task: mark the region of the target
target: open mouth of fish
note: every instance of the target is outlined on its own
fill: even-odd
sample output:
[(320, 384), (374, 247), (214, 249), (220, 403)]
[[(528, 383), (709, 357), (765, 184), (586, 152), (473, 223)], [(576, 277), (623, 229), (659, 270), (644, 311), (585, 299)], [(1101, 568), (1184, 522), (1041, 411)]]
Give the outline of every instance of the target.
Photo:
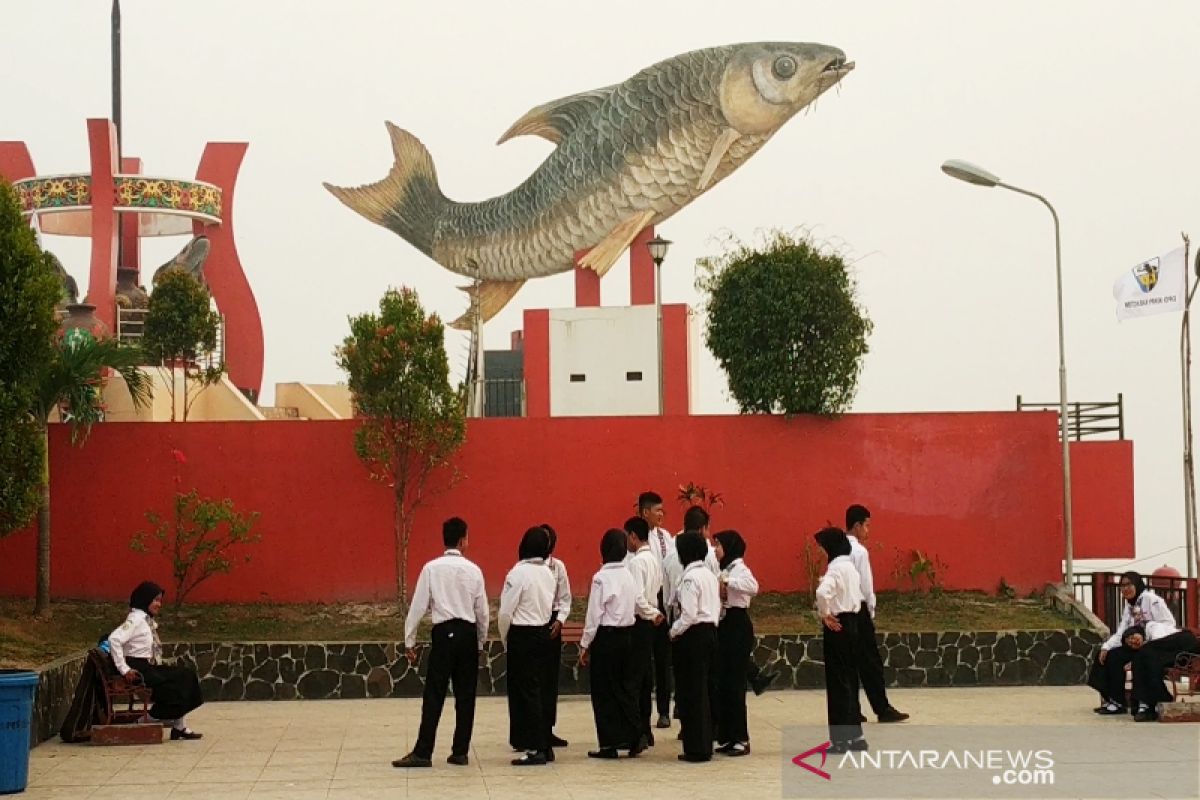
[(855, 68), (855, 62), (851, 61), (847, 61), (844, 57), (839, 57), (830, 61), (821, 72), (827, 75), (834, 75), (840, 77), (846, 75)]

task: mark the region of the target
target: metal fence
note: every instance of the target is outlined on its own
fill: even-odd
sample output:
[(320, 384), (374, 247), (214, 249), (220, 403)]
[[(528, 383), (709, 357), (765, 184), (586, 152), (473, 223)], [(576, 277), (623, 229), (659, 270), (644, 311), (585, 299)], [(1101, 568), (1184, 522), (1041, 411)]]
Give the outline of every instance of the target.
[[(1079, 441), (1086, 437), (1116, 434), (1118, 440), (1124, 440), (1123, 407), (1123, 394), (1118, 394), (1116, 402), (1079, 402), (1067, 403), (1067, 434), (1069, 440)], [(1045, 403), (1024, 401), (1022, 395), (1017, 395), (1017, 411), (1060, 411), (1060, 403)]]
[[(1114, 632), (1120, 622), (1124, 601), (1120, 594), (1119, 583), (1122, 573), (1106, 572), (1096, 572), (1089, 574), (1077, 574), (1074, 579), (1073, 592), (1075, 599), (1090, 610)], [(1178, 627), (1194, 629), (1200, 625), (1200, 610), (1197, 605), (1200, 596), (1197, 579), (1141, 575), (1147, 587), (1163, 598), (1174, 616)]]
[[(126, 308), (118, 306), (116, 310), (116, 335), (119, 341), (125, 344), (137, 344), (142, 340), (148, 308)], [(210, 352), (197, 354), (196, 365), (204, 369), (219, 367), (225, 363), (225, 316), (221, 314), (217, 330), (215, 347)]]

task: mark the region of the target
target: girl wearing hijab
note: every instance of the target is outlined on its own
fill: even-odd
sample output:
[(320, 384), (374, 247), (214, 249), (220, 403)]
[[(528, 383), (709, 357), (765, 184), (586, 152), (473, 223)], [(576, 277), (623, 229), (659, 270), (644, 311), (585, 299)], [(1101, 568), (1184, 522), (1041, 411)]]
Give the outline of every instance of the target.
[(1146, 587), (1143, 579), (1135, 570), (1122, 573), (1119, 584), (1119, 590), (1124, 601), (1121, 619), (1117, 629), (1110, 638), (1103, 643), (1089, 674), (1088, 684), (1101, 695), (1101, 704), (1093, 710), (1098, 714), (1113, 715), (1125, 713), (1125, 667), (1133, 661), (1135, 652), (1123, 643), (1125, 630), (1133, 626), (1144, 627), (1149, 623), (1167, 624), (1173, 631), (1176, 627), (1173, 615), (1163, 599)]
[(813, 537), (828, 556), (828, 567), (816, 590), (817, 613), (822, 623), (828, 725), (830, 732), (830, 754), (843, 754), (850, 751), (866, 751), (868, 746), (862, 732), (858, 674), (857, 629), (858, 614), (864, 600), (861, 588), (861, 579), (850, 558), (851, 544), (845, 533), (837, 527), (827, 527)]
[(628, 749), (630, 758), (638, 755), (643, 748), (639, 740), (637, 689), (633, 681), (635, 673), (631, 668), (632, 632), (639, 589), (635, 579), (624, 563), (628, 550), (626, 532), (610, 528), (602, 537), (600, 548), (603, 565), (593, 578), (580, 646), (580, 666), (590, 666), (591, 701), (600, 748), (587, 754), (590, 758), (617, 759), (619, 749)]
[(555, 591), (554, 575), (544, 566), (549, 547), (549, 535), (540, 525), (526, 530), (519, 547), (519, 561), (508, 574), (501, 594), (498, 615), (498, 630), (507, 654), (507, 691), (510, 722), (510, 743), (515, 749), (525, 751), (524, 756), (512, 761), (513, 766), (543, 765), (554, 758), (547, 740), (546, 718), (543, 712), (541, 684), (545, 652), (549, 633), (546, 623), (551, 614)]
[(1144, 626), (1133, 625), (1125, 630), (1122, 637), (1122, 646), (1132, 652), (1132, 691), (1134, 720), (1138, 722), (1155, 721), (1158, 717), (1156, 708), (1159, 702), (1170, 702), (1174, 699), (1164, 684), (1164, 673), (1166, 668), (1174, 664), (1179, 654), (1195, 652), (1197, 648), (1197, 637), (1188, 630), (1180, 630), (1164, 622), (1147, 621)]
[(734, 757), (750, 754), (746, 704), (746, 671), (754, 645), (754, 631), (749, 612), (750, 602), (759, 590), (758, 582), (744, 562), (746, 547), (744, 540), (736, 530), (725, 530), (714, 535), (715, 553), (721, 568), (720, 591), (723, 602), (723, 615), (717, 630), (718, 638), (718, 740), (721, 744), (715, 751)]
[(183, 666), (166, 666), (161, 663), (161, 646), (156, 618), (162, 606), (163, 589), (156, 584), (148, 581), (138, 585), (131, 594), (130, 611), (124, 623), (110, 634), (108, 640), (111, 656), (115, 666), (128, 682), (142, 681), (151, 691), (154, 703), (143, 723), (169, 723), (171, 727), (170, 740), (199, 740), (202, 734), (191, 731), (186, 725), (185, 716), (203, 703), (199, 680), (194, 670)]
[(549, 733), (548, 745), (552, 748), (568, 746), (568, 742), (554, 734), (553, 729), (556, 724), (561, 658), (563, 643), (561, 631), (570, 614), (572, 598), (567, 570), (563, 562), (553, 556), (557, 540), (556, 530), (544, 522), (541, 526), (547, 532), (549, 539), (549, 551), (545, 563), (555, 577), (556, 587), (554, 605), (548, 625), (548, 637), (544, 656), (542, 680), (542, 707)]
[[(678, 757), (680, 761), (703, 762), (711, 760), (714, 740), (712, 700), (717, 643), (717, 627), (721, 606), (718, 578), (705, 564), (708, 546), (702, 534), (689, 530), (675, 538), (675, 546), (683, 572), (674, 597), (681, 611), (668, 632), (673, 643), (672, 660), (675, 672), (676, 704), (679, 714), (683, 752)], [(740, 675), (744, 685), (746, 661), (742, 659)]]

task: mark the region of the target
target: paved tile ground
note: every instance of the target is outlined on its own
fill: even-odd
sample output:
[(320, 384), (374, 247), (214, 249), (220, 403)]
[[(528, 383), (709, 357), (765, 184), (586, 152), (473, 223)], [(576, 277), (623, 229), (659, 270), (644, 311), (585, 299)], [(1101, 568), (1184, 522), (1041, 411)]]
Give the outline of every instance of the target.
[[(824, 719), (823, 691), (781, 691), (748, 698), (753, 754), (743, 759), (718, 758), (707, 764), (678, 763), (675, 729), (660, 732), (659, 744), (638, 759), (607, 762), (586, 759), (585, 751), (595, 743), (589, 702), (583, 697), (564, 698), (560, 703), (558, 733), (571, 742), (552, 766), (512, 768), (507, 747), (507, 710), (503, 698), (480, 698), (470, 766), (456, 768), (445, 763), (453, 721), (450, 701), (443, 717), (433, 769), (408, 771), (392, 769), (389, 761), (407, 752), (415, 736), (420, 714), (420, 699), (211, 703), (196, 712), (188, 721), (206, 736), (199, 742), (165, 742), (160, 746), (117, 748), (47, 742), (32, 751), (30, 789), (21, 798), (119, 798), (123, 800), (181, 800), (185, 798), (333, 800), (412, 797), (574, 800), (637, 798), (704, 800), (781, 798), (782, 728), (787, 725), (820, 725)], [(889, 692), (895, 705), (914, 714), (908, 725), (1079, 725), (1081, 736), (1098, 726), (1124, 726), (1129, 735), (1151, 736), (1154, 725), (1135, 725), (1127, 716), (1114, 720), (1093, 715), (1094, 693), (1081, 687), (909, 689)], [(878, 725), (866, 725), (868, 740)]]

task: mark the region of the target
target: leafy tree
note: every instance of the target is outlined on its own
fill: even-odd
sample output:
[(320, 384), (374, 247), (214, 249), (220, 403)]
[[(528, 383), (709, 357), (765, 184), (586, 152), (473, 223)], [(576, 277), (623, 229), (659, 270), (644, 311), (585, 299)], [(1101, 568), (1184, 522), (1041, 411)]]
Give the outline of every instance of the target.
[(855, 287), (842, 258), (815, 245), (810, 239), (776, 231), (760, 250), (740, 244), (723, 256), (701, 260), (697, 287), (706, 293), (709, 316), (706, 343), (727, 374), (730, 390), (742, 413), (770, 413), (835, 415), (844, 411), (854, 398), (872, 324), (855, 299)]
[(446, 465), (465, 439), (465, 404), (463, 392), (450, 386), (443, 325), (436, 314), (427, 317), (413, 289), (388, 290), (380, 300), (379, 313), (350, 317), (350, 334), (334, 352), (340, 368), (347, 372), (356, 412), (364, 419), (355, 436), (355, 451), (376, 480), (386, 482), (393, 491), (398, 603), (403, 611), (407, 609), (408, 548), (415, 511), (422, 504), (430, 474)]
[[(224, 370), (223, 362), (206, 363), (216, 348), (221, 316), (211, 308), (210, 293), (193, 274), (182, 268), (174, 267), (164, 271), (157, 278), (146, 315), (141, 346), (149, 362), (158, 364), (171, 399), (173, 422), (177, 414), (177, 391), (182, 393), (181, 419), (185, 421), (196, 398), (208, 387), (220, 381)], [(181, 374), (182, 386), (177, 390), (175, 383), (176, 368)]]
[(0, 326), (0, 496), (0, 536), (25, 527), (33, 517), (41, 501), (41, 466), (44, 459), (43, 440), (36, 420), (30, 412), (36, 392), (37, 367), (50, 359), (52, 345), (51, 338), (56, 327), (55, 306), (61, 295), (62, 288), (47, 258), (37, 245), (33, 232), (22, 216), (17, 195), (10, 185), (0, 177), (0, 301), (4, 322)]
[[(150, 532), (138, 531), (130, 541), (130, 549), (144, 553), (153, 548), (171, 561), (175, 590), (172, 594), (173, 604), (178, 609), (195, 587), (212, 576), (231, 572), (235, 563), (233, 550), (243, 545), (260, 542), (262, 537), (253, 530), (260, 516), (258, 512), (243, 515), (237, 511), (232, 500), (228, 498), (218, 501), (202, 496), (194, 489), (183, 493), (178, 467), (187, 461), (182, 451), (172, 450), (177, 465), (172, 516), (166, 517), (149, 510), (145, 516), (152, 526)], [(252, 557), (246, 553), (242, 558), (247, 564)]]
[(43, 615), (49, 612), (51, 539), (48, 424), (52, 413), (58, 409), (63, 420), (72, 426), (72, 444), (82, 445), (89, 434), (92, 424), (103, 421), (105, 409), (101, 391), (109, 371), (119, 374), (124, 380), (135, 406), (141, 407), (151, 399), (151, 386), (148, 376), (138, 368), (143, 361), (142, 352), (108, 337), (97, 339), (87, 331), (75, 329), (52, 339), (50, 358), (36, 370), (37, 388), (32, 409), (42, 443), (42, 460), (40, 472), (41, 502), (38, 513), (37, 581), (35, 614)]

